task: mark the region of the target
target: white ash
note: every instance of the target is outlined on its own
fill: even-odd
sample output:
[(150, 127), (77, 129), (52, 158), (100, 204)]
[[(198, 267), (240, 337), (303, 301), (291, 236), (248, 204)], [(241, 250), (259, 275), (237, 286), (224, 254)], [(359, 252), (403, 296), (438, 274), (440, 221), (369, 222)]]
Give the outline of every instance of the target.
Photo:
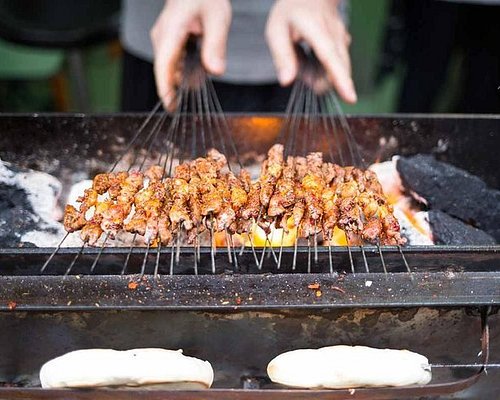
[[(408, 240), (408, 245), (432, 245), (433, 243), (431, 231), (428, 222), (425, 221), (425, 218), (422, 214), (428, 214), (425, 212), (418, 212), (413, 215), (413, 218), (417, 221), (418, 225), (425, 233), (422, 232), (414, 226), (414, 225), (406, 215), (399, 207), (395, 206), (394, 209), (394, 215), (399, 222), (401, 230), (402, 235)], [(418, 214), (421, 214), (418, 218), (417, 217)]]
[(254, 181), (258, 179), (260, 175), (261, 171), (261, 165), (259, 164), (252, 164), (245, 167), (245, 168), (248, 172), (250, 174), (250, 178)]
[(15, 236), (19, 238), (20, 246), (23, 243), (30, 243), (39, 247), (56, 246), (65, 235), (64, 227), (56, 221), (62, 217), (62, 210), (56, 205), (62, 189), (62, 184), (58, 179), (51, 175), (42, 172), (30, 170), (21, 170), (8, 163), (4, 162), (0, 160), (0, 183), (22, 190), (25, 194), (28, 202), (33, 212), (25, 210), (28, 213), (23, 216), (33, 220), (34, 230), (14, 232)]
[(25, 191), (30, 202), (37, 216), (44, 221), (51, 221), (60, 216), (60, 212), (56, 211), (57, 200), (61, 194), (62, 186), (58, 179), (46, 173), (31, 170), (15, 172), (10, 164), (0, 160), (0, 182), (9, 185), (14, 186)]
[[(57, 234), (53, 234), (49, 232), (39, 231), (31, 231), (26, 233), (21, 236), (21, 241), (26, 242), (32, 243), (38, 247), (57, 247), (66, 234), (66, 232), (61, 224), (59, 224), (58, 232)], [(72, 233), (67, 236), (63, 243), (61, 247), (81, 247), (82, 243), (78, 233)]]
[(85, 190), (91, 188), (92, 186), (92, 180), (86, 179), (72, 185), (69, 192), (67, 200), (67, 204), (73, 206), (78, 209), (80, 205), (80, 204), (77, 200), (79, 197), (83, 195)]

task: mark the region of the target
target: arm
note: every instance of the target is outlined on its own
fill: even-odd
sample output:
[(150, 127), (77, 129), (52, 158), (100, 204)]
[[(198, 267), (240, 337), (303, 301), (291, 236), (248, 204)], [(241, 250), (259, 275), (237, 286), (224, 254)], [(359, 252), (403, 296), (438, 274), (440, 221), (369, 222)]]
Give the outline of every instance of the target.
[(175, 99), (175, 89), (179, 79), (179, 64), (182, 58), (183, 50), (189, 35), (202, 35), (202, 45), (201, 56), (204, 66), (208, 72), (217, 75), (223, 74), (225, 67), (225, 55), (227, 38), (231, 20), (231, 8), (229, 0), (168, 0), (150, 32), (154, 54), (154, 70), (158, 94), (166, 107), (171, 109)]
[(303, 40), (310, 45), (326, 70), (328, 78), (342, 99), (349, 103), (355, 103), (357, 98), (351, 75), (351, 65), (348, 49), (352, 39), (346, 29), (338, 10), (339, 0), (277, 0), (272, 9), (269, 16), (266, 29), (266, 38), (271, 51), (278, 74), (279, 81), (283, 85), (288, 85), (296, 78), (298, 70), (298, 64), (293, 45), (298, 41)]

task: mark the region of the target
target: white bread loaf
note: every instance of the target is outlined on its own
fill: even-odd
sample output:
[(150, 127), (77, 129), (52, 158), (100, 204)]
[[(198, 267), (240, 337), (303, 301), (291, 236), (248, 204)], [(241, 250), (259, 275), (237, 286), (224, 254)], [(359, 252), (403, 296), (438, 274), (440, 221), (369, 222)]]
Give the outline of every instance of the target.
[(327, 388), (331, 389), (392, 386), (421, 385), (429, 383), (432, 376), (427, 358), (419, 354), (405, 350), (380, 349), (361, 346), (351, 346), (339, 345), (315, 349), (301, 349), (288, 352), (279, 355), (270, 362), (267, 368), (267, 373), (273, 382), (296, 388)]
[(137, 386), (160, 385), (174, 383), (195, 383), (208, 389), (213, 381), (214, 374), (210, 362), (183, 355), (181, 350), (176, 351), (156, 348), (143, 348), (124, 351), (119, 351), (108, 349), (97, 349), (77, 350), (51, 360), (44, 364), (40, 371), (40, 380), (43, 388), (71, 388), (121, 386)]

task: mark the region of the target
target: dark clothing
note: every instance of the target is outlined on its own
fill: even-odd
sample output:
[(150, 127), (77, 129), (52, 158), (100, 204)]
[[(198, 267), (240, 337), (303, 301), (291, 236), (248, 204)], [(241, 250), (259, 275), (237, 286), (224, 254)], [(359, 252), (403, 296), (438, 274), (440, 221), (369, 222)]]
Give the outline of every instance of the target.
[(152, 64), (137, 57), (125, 51), (123, 57), (122, 71), (121, 100), (121, 110), (125, 112), (140, 112), (151, 111), (154, 107), (158, 100)]
[(457, 102), (450, 111), (464, 113), (500, 113), (500, 6), (491, 6), (444, 2), (432, 0), (405, 0), (403, 10), (406, 35), (403, 58), (406, 71), (398, 107), (398, 112), (433, 112), (438, 95), (442, 90), (449, 70), (450, 62), (455, 51), (459, 51), (462, 58), (460, 84)]
[(223, 112), (284, 112), (290, 96), (290, 88), (284, 88), (277, 84), (253, 85), (238, 85), (215, 81), (214, 84), (217, 95), (221, 103)]
[[(290, 88), (284, 88), (277, 84), (251, 85), (240, 85), (214, 81), (214, 86), (224, 112), (284, 112), (290, 95)], [(123, 60), (122, 87), (122, 111), (150, 111), (158, 101), (152, 64), (125, 52)]]

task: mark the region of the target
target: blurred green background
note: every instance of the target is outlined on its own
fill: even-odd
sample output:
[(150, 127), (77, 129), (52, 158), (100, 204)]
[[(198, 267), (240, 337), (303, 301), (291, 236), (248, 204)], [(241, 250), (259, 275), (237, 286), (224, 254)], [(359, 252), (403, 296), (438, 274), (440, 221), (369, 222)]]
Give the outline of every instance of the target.
[[(72, 91), (66, 52), (61, 50), (42, 50), (0, 41), (0, 111), (22, 112), (43, 111), (80, 111), (71, 95)], [(375, 76), (380, 54), (383, 44), (384, 32), (390, 4), (388, 0), (350, 0), (350, 30), (353, 40), (351, 49), (354, 78), (359, 94), (359, 102), (353, 106), (345, 106), (345, 110), (350, 113), (377, 113), (394, 111), (403, 72), (397, 69), (385, 77), (382, 81), (375, 84)], [(104, 45), (90, 47), (83, 49), (83, 62), (89, 97), (89, 112), (114, 112), (120, 109), (121, 52), (118, 40)]]

